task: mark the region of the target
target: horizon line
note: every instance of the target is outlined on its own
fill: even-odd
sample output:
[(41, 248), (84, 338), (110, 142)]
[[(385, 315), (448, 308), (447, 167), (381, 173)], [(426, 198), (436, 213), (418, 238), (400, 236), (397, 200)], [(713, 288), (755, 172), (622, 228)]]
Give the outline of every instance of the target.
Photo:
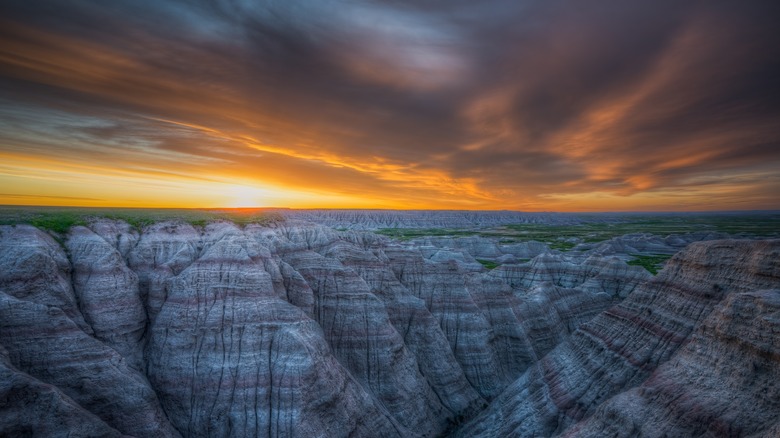
[(400, 212), (497, 212), (532, 214), (569, 214), (574, 215), (581, 214), (689, 214), (696, 213), (705, 214), (764, 213), (775, 213), (780, 214), (780, 209), (756, 209), (734, 210), (604, 210), (582, 211), (556, 211), (552, 210), (536, 211), (530, 211), (507, 209), (442, 209), (438, 208), (424, 209), (367, 208), (347, 208), (313, 207), (302, 208), (290, 207), (257, 206), (249, 207), (139, 207), (117, 206), (89, 206), (67, 205), (38, 205), (16, 204), (0, 204), (0, 209), (11, 208), (28, 209), (62, 209), (105, 210), (113, 209), (130, 210), (173, 210), (206, 211), (221, 210), (238, 211), (245, 210), (249, 211), (270, 210), (305, 211), (315, 211), (319, 210), (334, 211), (377, 211)]

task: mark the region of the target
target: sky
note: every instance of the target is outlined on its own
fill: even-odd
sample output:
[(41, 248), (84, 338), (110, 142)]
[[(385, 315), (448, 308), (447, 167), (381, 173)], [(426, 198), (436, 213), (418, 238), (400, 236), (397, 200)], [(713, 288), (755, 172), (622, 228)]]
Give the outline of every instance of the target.
[(602, 0), (192, 0), (67, 0), (0, 0), (0, 204), (148, 207), (240, 207), (474, 209), (538, 211), (643, 211), (780, 209), (780, 1)]

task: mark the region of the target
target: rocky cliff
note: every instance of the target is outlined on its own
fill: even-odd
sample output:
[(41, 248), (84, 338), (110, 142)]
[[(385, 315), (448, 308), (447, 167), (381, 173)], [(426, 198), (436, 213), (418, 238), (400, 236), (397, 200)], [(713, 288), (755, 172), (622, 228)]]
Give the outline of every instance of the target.
[[(313, 223), (290, 219), (265, 226), (215, 222), (202, 227), (166, 221), (138, 230), (121, 221), (98, 220), (72, 229), (59, 240), (31, 226), (0, 226), (0, 436), (280, 436), (321, 437), (550, 436), (656, 435), (757, 436), (778, 430), (780, 275), (780, 241), (710, 241), (688, 245), (687, 239), (645, 243), (654, 249), (684, 247), (656, 277), (620, 258), (627, 239), (565, 255), (538, 243), (502, 245), (482, 238), (444, 239), (399, 243), (373, 233), (337, 230)], [(503, 265), (489, 271), (474, 258), (502, 259)]]
[[(779, 412), (780, 404), (770, 396), (778, 391), (775, 383), (769, 383), (760, 375), (738, 376), (739, 364), (730, 359), (750, 349), (754, 339), (759, 347), (750, 354), (761, 358), (756, 367), (778, 369), (779, 358), (774, 351), (780, 343), (773, 321), (777, 316), (772, 304), (777, 301), (777, 291), (756, 292), (780, 285), (780, 241), (749, 242), (727, 240), (693, 244), (677, 255), (657, 277), (638, 286), (623, 300), (582, 325), (511, 384), (488, 408), (458, 432), (458, 436), (554, 436), (564, 433), (571, 436), (635, 436), (642, 431), (648, 436), (735, 436), (763, 430)], [(737, 413), (755, 407), (739, 406), (739, 397), (764, 399), (763, 389), (769, 390), (769, 400), (759, 411), (764, 423), (750, 424)], [(739, 387), (738, 394), (723, 391), (730, 386)], [(702, 426), (707, 420), (716, 420), (724, 424)], [(684, 406), (695, 407), (698, 411), (680, 412)], [(733, 323), (735, 312), (744, 312)]]

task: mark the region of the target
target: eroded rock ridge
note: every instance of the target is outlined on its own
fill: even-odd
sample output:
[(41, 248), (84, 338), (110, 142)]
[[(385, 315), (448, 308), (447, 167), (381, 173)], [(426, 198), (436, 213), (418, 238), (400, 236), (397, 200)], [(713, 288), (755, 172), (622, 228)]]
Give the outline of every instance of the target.
[[(398, 242), (369, 232), (347, 231), (293, 219), (265, 226), (215, 222), (202, 227), (166, 221), (137, 230), (123, 222), (102, 220), (72, 228), (62, 242), (31, 226), (0, 226), (0, 435), (177, 437), (222, 436), (364, 437), (515, 436), (663, 436), (769, 436), (780, 427), (780, 374), (780, 241), (721, 240), (692, 243), (703, 236), (679, 236), (662, 241), (622, 239), (567, 255), (537, 243), (503, 243), (479, 237)], [(622, 247), (643, 245), (668, 254), (684, 247), (656, 277), (620, 257)], [(476, 258), (502, 261), (495, 269), (486, 269)]]

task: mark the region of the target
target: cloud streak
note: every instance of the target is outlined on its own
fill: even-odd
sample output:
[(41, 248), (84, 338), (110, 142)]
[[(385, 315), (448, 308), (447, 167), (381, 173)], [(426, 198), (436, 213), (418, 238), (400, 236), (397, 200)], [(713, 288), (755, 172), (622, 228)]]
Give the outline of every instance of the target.
[[(189, 206), (221, 206), (220, 187), (255, 187), (259, 204), (302, 207), (477, 208), (536, 210), (753, 209), (779, 208), (780, 121), (780, 39), (773, 30), (780, 13), (773, 1), (713, 2), (536, 1), (434, 2), (345, 0), (244, 2), (198, 1), (35, 2), (7, 1), (0, 8), (0, 149), (0, 180), (24, 195), (141, 206), (154, 182), (169, 188), (148, 204), (189, 201)], [(85, 171), (89, 183), (130, 178), (127, 189), (100, 195), (77, 181)], [(20, 196), (0, 196), (0, 202), (17, 203)], [(208, 199), (196, 196), (210, 186)]]

